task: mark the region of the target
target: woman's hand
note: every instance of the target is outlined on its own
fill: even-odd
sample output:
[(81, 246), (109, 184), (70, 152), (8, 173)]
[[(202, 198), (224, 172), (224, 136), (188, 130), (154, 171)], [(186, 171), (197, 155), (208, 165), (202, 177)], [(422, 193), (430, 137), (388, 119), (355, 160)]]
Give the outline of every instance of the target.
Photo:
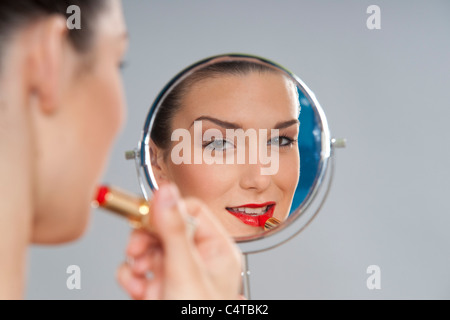
[[(180, 300), (203, 299), (238, 299), (241, 280), (241, 256), (239, 250), (231, 238), (209, 210), (200, 201), (193, 199), (181, 199), (177, 189), (174, 185), (164, 185), (156, 192), (152, 204), (152, 224), (155, 232), (151, 233), (141, 230), (137, 230), (132, 233), (127, 249), (128, 263), (123, 264), (118, 271), (118, 279), (123, 288), (135, 299), (157, 299)], [(190, 226), (188, 216), (193, 217), (195, 222), (195, 231)]]

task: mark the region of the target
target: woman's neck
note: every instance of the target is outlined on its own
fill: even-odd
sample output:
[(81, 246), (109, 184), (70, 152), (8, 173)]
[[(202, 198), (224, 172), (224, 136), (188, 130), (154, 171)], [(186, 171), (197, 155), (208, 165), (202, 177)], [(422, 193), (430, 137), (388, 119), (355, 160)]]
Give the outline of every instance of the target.
[(33, 183), (33, 173), (30, 151), (30, 126), (25, 96), (20, 85), (20, 79), (8, 78), (8, 81), (0, 81), (0, 252), (1, 256), (0, 263), (0, 299), (20, 299), (24, 297), (27, 256), (27, 249), (31, 236), (33, 205), (32, 187)]

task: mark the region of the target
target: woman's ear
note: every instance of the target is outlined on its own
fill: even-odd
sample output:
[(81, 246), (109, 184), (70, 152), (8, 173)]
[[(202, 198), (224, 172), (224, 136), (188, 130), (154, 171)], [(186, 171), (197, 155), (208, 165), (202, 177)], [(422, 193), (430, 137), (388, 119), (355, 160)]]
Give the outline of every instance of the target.
[(153, 140), (150, 140), (149, 146), (150, 160), (153, 173), (154, 177), (156, 181), (159, 186), (164, 184), (170, 182), (170, 180), (168, 176), (168, 172), (167, 167), (165, 161), (164, 152), (161, 148), (157, 147)]
[(63, 67), (67, 67), (67, 57), (68, 41), (67, 36), (68, 32), (66, 22), (63, 17), (53, 16), (48, 18), (39, 20), (32, 24), (27, 31), (27, 40), (32, 49), (27, 51), (29, 52), (28, 61), (27, 76), (32, 94), (38, 97), (40, 111), (46, 114), (55, 112), (58, 107), (61, 103), (61, 95), (64, 85), (63, 80), (65, 80)]

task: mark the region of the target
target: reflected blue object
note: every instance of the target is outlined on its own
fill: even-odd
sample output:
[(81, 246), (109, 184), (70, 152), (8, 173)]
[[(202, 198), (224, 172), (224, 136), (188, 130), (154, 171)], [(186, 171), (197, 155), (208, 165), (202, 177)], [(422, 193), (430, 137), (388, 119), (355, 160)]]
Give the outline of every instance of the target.
[(301, 109), (299, 119), (300, 123), (300, 127), (298, 139), (298, 144), (300, 156), (300, 179), (295, 192), (290, 214), (296, 209), (298, 208), (311, 190), (317, 175), (320, 160), (321, 144), (321, 131), (317, 116), (311, 105), (310, 101), (304, 93), (300, 90), (298, 90)]

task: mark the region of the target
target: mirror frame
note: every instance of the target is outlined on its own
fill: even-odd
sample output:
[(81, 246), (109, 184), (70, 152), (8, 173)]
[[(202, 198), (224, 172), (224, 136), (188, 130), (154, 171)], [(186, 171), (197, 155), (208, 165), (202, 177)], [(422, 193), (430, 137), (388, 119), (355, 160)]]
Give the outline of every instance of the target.
[(329, 192), (334, 169), (334, 148), (340, 146), (343, 142), (336, 143), (336, 139), (331, 139), (330, 132), (325, 114), (314, 94), (299, 77), (277, 63), (255, 55), (235, 53), (212, 56), (199, 61), (185, 68), (168, 82), (155, 99), (149, 110), (137, 149), (126, 153), (127, 159), (135, 159), (140, 188), (146, 200), (149, 200), (149, 195), (157, 187), (151, 183), (154, 179), (150, 162), (149, 145), (150, 135), (157, 108), (166, 97), (172, 88), (198, 69), (219, 61), (242, 59), (250, 59), (260, 63), (274, 67), (290, 76), (296, 83), (298, 87), (309, 101), (314, 112), (321, 131), (321, 148), (319, 164), (313, 185), (302, 203), (276, 228), (266, 231), (260, 235), (234, 238), (241, 250), (245, 254), (265, 251), (283, 244), (297, 235), (310, 223), (320, 210)]

